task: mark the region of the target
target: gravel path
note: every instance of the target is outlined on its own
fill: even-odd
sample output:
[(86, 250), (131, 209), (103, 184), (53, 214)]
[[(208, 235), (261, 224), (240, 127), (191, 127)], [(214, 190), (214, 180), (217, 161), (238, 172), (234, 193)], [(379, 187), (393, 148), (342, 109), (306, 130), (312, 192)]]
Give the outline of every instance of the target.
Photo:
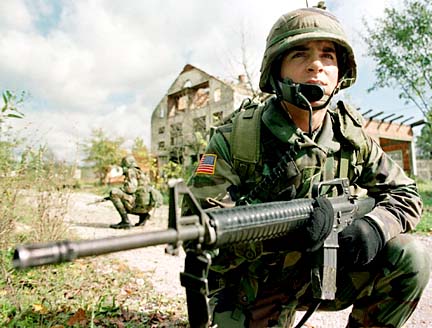
[[(152, 214), (152, 218), (145, 227), (139, 227), (128, 230), (118, 230), (110, 229), (108, 225), (119, 222), (119, 218), (112, 204), (108, 202), (91, 205), (86, 204), (99, 198), (93, 194), (81, 193), (72, 194), (70, 206), (66, 220), (70, 225), (71, 229), (76, 232), (78, 236), (83, 239), (102, 238), (112, 236), (118, 236), (165, 229), (167, 225), (168, 210), (166, 206), (158, 209)], [(108, 256), (124, 260), (129, 266), (137, 268), (143, 271), (152, 273), (152, 281), (156, 292), (163, 294), (167, 297), (185, 297), (184, 288), (180, 286), (179, 273), (184, 269), (184, 252), (180, 252), (180, 256), (173, 256), (165, 254), (165, 245), (156, 246), (115, 253)], [(404, 328), (432, 328), (432, 279), (431, 279), (417, 309)], [(345, 327), (350, 309), (337, 312), (318, 312), (313, 314), (304, 327), (313, 328), (332, 328)], [(428, 247), (432, 250), (432, 236), (418, 236)], [(138, 218), (130, 215), (132, 223), (137, 222)], [(302, 316), (303, 312), (298, 312), (297, 317), (298, 321)]]

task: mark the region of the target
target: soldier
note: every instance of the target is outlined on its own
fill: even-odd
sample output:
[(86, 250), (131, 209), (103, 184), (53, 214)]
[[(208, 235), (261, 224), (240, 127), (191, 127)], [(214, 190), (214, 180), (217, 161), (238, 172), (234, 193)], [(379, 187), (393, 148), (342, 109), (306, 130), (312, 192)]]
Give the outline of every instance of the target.
[(131, 224), (127, 213), (139, 215), (139, 221), (134, 226), (144, 226), (146, 222), (150, 217), (149, 213), (155, 204), (152, 200), (152, 196), (150, 182), (147, 176), (138, 166), (135, 159), (131, 154), (123, 158), (121, 164), (125, 178), (124, 183), (122, 188), (113, 188), (110, 193), (110, 199), (122, 218), (120, 223), (110, 225), (111, 228), (118, 229), (130, 229)]
[[(316, 182), (348, 177), (353, 194), (365, 193), (376, 200), (376, 206), (366, 217), (356, 220), (339, 234), (338, 265), (336, 299), (318, 302), (313, 298), (311, 279), (314, 258), (331, 230), (330, 221), (334, 214), (326, 196), (317, 198), (314, 203), (314, 213), (303, 230), (271, 242), (259, 242), (222, 248), (213, 252), (209, 278), (211, 292), (212, 322), (220, 327), (292, 327), (296, 311), (315, 307), (324, 311), (336, 311), (354, 305), (346, 327), (401, 327), (413, 313), (428, 281), (430, 272), (430, 259), (423, 245), (408, 233), (421, 220), (422, 204), (416, 185), (362, 128), (362, 117), (355, 109), (340, 100), (335, 107), (330, 105), (330, 101), (337, 92), (352, 85), (356, 79), (356, 64), (353, 51), (337, 18), (327, 11), (316, 8), (307, 8), (293, 11), (281, 16), (269, 33), (261, 69), (260, 89), (274, 95), (261, 104), (251, 102), (238, 111), (232, 122), (217, 129), (211, 140), (190, 183), (193, 192), (204, 208), (220, 204), (232, 205), (287, 200), (312, 196), (312, 187)], [(267, 179), (266, 184), (258, 184), (276, 168), (279, 173), (277, 179)]]

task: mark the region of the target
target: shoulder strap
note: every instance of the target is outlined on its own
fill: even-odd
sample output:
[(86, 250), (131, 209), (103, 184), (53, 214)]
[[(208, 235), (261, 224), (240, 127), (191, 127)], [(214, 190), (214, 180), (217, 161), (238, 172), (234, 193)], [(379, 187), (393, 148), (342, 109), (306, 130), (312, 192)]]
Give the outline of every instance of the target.
[(337, 111), (335, 112), (339, 130), (343, 138), (357, 150), (362, 148), (366, 142), (362, 128), (363, 123), (363, 119), (361, 115), (352, 107), (346, 104), (341, 101), (337, 102)]
[(263, 108), (263, 106), (255, 103), (246, 107), (245, 110), (240, 112), (233, 120), (233, 128), (230, 139), (234, 167), (241, 178), (251, 175), (255, 170), (255, 165), (259, 162), (261, 154), (260, 146), (261, 124), (261, 119)]
[(350, 152), (346, 150), (341, 150), (340, 154), (339, 173), (339, 178), (348, 178), (349, 166), (349, 164)]

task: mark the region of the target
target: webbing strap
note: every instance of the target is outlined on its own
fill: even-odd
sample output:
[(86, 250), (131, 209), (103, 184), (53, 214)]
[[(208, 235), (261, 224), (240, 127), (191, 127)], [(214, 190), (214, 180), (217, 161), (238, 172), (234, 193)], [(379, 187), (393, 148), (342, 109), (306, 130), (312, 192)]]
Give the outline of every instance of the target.
[(233, 129), (230, 142), (233, 156), (234, 166), (240, 176), (244, 177), (252, 174), (260, 158), (260, 142), (262, 106), (253, 106), (238, 114), (233, 123)]
[(342, 178), (346, 178), (348, 177), (349, 163), (350, 154), (346, 150), (342, 150), (341, 153), (341, 157), (339, 165), (339, 177)]
[[(323, 175), (324, 181), (330, 181), (334, 179), (335, 178), (334, 173), (335, 160), (333, 155), (329, 156), (331, 157), (327, 157), (324, 166), (324, 170)], [(322, 194), (326, 194), (329, 188), (330, 187), (324, 187), (324, 189), (322, 192)], [(334, 197), (337, 193), (337, 191), (334, 187), (333, 189), (333, 195)]]
[(324, 169), (324, 179), (325, 181), (329, 181), (334, 179), (334, 169), (335, 161), (333, 155), (331, 157), (327, 157), (325, 162)]

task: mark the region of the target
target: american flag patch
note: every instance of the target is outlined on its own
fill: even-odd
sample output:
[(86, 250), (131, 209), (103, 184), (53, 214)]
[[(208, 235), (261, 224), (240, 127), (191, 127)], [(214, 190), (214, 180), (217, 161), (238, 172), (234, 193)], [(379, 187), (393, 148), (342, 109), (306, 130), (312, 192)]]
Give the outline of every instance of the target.
[(201, 158), (196, 173), (206, 174), (213, 175), (215, 170), (217, 155), (213, 154), (204, 154)]

